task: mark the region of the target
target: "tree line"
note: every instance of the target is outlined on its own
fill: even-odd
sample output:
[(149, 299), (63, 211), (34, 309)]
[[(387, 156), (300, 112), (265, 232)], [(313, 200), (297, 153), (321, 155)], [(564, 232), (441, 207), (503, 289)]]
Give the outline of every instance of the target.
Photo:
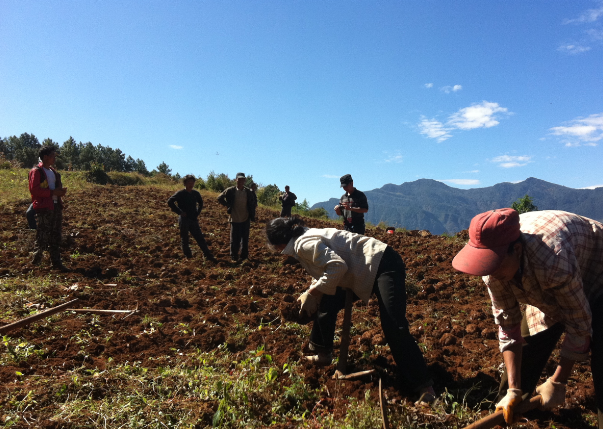
[[(100, 184), (111, 183), (111, 179), (105, 172), (134, 172), (146, 176), (154, 176), (158, 174), (162, 174), (176, 181), (182, 177), (177, 173), (172, 176), (170, 166), (163, 161), (153, 171), (148, 170), (143, 160), (128, 156), (120, 150), (98, 144), (76, 142), (72, 136), (60, 145), (48, 137), (41, 142), (34, 134), (24, 133), (19, 136), (12, 136), (0, 139), (0, 168), (14, 166), (20, 168), (31, 168), (38, 164), (38, 154), (41, 147), (46, 146), (53, 146), (61, 154), (57, 158), (56, 163), (57, 169), (71, 171), (88, 171), (87, 177), (89, 181)], [(195, 188), (204, 189), (216, 192), (222, 192), (227, 188), (236, 185), (236, 180), (223, 173), (217, 174), (211, 171), (205, 179), (198, 177)], [(275, 207), (280, 205), (279, 196), (283, 193), (276, 184), (264, 186), (257, 183), (258, 188), (257, 192), (258, 202), (266, 206)], [(310, 209), (308, 200), (304, 200), (292, 209), (292, 213), (314, 217), (329, 217), (325, 209)], [(253, 176), (249, 175), (245, 185), (249, 187), (254, 183)], [(128, 181), (124, 184), (133, 184)]]
[(31, 168), (38, 163), (38, 153), (40, 148), (44, 146), (54, 146), (61, 155), (57, 158), (57, 168), (64, 170), (90, 171), (96, 165), (102, 166), (105, 171), (128, 172), (137, 172), (144, 175), (151, 175), (142, 159), (134, 159), (130, 156), (126, 156), (121, 150), (99, 144), (95, 145), (90, 142), (85, 143), (77, 142), (71, 137), (62, 144), (56, 142), (49, 138), (44, 139), (41, 144), (35, 134), (23, 133), (19, 137), (15, 136), (0, 139), (0, 150), (5, 160), (24, 168)]

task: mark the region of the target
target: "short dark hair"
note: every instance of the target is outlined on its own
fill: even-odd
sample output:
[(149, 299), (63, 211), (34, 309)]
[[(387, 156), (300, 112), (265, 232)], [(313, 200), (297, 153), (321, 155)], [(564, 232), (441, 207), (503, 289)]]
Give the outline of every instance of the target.
[(286, 244), (293, 238), (300, 237), (305, 231), (304, 222), (300, 217), (284, 218), (280, 217), (267, 222), (265, 232), (268, 241), (270, 245), (277, 245)]
[(185, 184), (186, 184), (187, 181), (191, 180), (195, 181), (197, 180), (195, 176), (191, 174), (187, 174), (189, 175), (185, 175), (182, 179), (182, 183)]
[(53, 153), (56, 153), (57, 151), (55, 147), (50, 145), (46, 145), (39, 149), (39, 159), (43, 161), (44, 156), (48, 156)]

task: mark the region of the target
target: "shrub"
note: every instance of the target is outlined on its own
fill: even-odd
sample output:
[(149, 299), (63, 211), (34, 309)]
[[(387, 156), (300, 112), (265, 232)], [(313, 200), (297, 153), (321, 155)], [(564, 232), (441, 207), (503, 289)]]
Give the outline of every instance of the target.
[(520, 214), (533, 211), (538, 211), (538, 207), (533, 204), (533, 199), (527, 194), (523, 197), (518, 199), (517, 201), (513, 202), (511, 207), (519, 212)]
[(281, 192), (277, 185), (269, 185), (260, 188), (257, 193), (258, 202), (266, 206), (276, 206), (280, 205), (278, 197), (283, 192)]
[(121, 186), (130, 186), (143, 185), (144, 181), (141, 175), (136, 173), (108, 172), (109, 179), (109, 183), (114, 185)]
[(104, 166), (101, 164), (93, 162), (90, 169), (86, 174), (86, 180), (89, 182), (102, 185), (106, 185), (110, 180), (108, 174), (104, 170)]
[(229, 178), (226, 174), (222, 173), (216, 175), (213, 170), (212, 170), (207, 177), (205, 184), (207, 189), (217, 192), (222, 192), (229, 187), (234, 186), (237, 182), (234, 180)]

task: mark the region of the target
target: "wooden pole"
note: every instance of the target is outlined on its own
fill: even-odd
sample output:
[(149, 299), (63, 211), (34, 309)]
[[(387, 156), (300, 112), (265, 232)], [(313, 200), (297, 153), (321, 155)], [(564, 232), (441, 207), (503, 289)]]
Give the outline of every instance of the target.
[(387, 405), (383, 394), (382, 385), (382, 381), (380, 377), (379, 382), (379, 395), (381, 412), (383, 427), (383, 429), (390, 429), (390, 428), (387, 416)]
[(116, 314), (133, 313), (138, 311), (136, 310), (114, 310), (92, 309), (75, 309), (69, 308), (65, 311), (71, 311), (79, 313), (105, 314)]
[(346, 374), (347, 366), (348, 353), (350, 342), (350, 333), (353, 297), (353, 293), (351, 289), (346, 289), (346, 293), (344, 315), (343, 321), (339, 356), (337, 368), (333, 378), (339, 378)]
[(16, 322), (0, 327), (0, 334), (3, 334), (15, 329), (25, 326), (36, 321), (47, 317), (67, 309), (70, 306), (80, 300), (76, 298), (76, 299), (66, 303), (39, 313)]
[[(503, 425), (505, 422), (502, 409), (501, 410), (483, 418), (478, 421), (471, 424), (463, 429), (490, 429), (497, 425)], [(541, 405), (541, 395), (533, 396), (529, 401), (523, 401), (516, 409), (515, 407), (514, 413), (521, 414), (537, 408)]]

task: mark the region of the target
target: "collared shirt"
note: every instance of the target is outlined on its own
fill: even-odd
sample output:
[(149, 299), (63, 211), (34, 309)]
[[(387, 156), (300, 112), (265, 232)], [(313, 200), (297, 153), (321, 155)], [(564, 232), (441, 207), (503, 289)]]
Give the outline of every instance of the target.
[(310, 289), (316, 289), (328, 295), (334, 295), (338, 286), (351, 289), (359, 298), (368, 303), (381, 259), (387, 245), (373, 238), (332, 228), (318, 229), (307, 229), (303, 235), (289, 241), (282, 254), (295, 257), (313, 278)]
[(231, 215), (231, 222), (237, 223), (241, 222), (245, 222), (249, 218), (249, 214), (247, 208), (247, 189), (240, 189), (236, 188), (235, 192)]
[(499, 340), (501, 352), (522, 339), (517, 328), (522, 318), (520, 303), (527, 304), (526, 316), (531, 336), (559, 322), (565, 325), (565, 335), (561, 355), (573, 360), (581, 360), (587, 357), (590, 345), (592, 318), (590, 306), (603, 292), (603, 224), (588, 218), (561, 211), (536, 211), (520, 215), (520, 229), (525, 240), (521, 276), (510, 281), (502, 282), (489, 276), (483, 278), (489, 290), (495, 322), (499, 325)]

